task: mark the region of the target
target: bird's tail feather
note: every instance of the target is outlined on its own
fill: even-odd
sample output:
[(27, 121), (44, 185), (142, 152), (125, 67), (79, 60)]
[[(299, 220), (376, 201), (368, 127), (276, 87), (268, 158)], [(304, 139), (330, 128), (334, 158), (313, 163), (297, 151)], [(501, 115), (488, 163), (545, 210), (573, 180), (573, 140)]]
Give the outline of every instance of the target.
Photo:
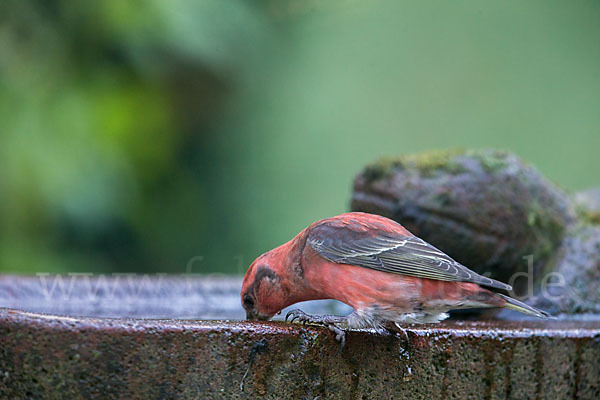
[(556, 319), (546, 312), (542, 310), (532, 307), (522, 302), (508, 296), (499, 293), (495, 293), (499, 296), (508, 302), (504, 306), (504, 308), (515, 310), (525, 314), (532, 315), (540, 318), (549, 319)]

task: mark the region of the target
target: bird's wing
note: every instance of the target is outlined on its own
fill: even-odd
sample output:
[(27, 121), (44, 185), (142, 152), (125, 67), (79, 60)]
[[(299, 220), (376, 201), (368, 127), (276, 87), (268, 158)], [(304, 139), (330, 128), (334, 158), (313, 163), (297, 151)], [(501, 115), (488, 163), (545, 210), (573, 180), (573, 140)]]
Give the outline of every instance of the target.
[(353, 229), (352, 225), (329, 224), (325, 221), (321, 224), (314, 226), (307, 238), (307, 243), (319, 254), (326, 259), (336, 263), (349, 264), (381, 271), (437, 280), (469, 282), (500, 289), (511, 290), (511, 286), (495, 280), (480, 275), (457, 262), (443, 252), (423, 240), (411, 235), (376, 228), (366, 230), (363, 220), (359, 229)]

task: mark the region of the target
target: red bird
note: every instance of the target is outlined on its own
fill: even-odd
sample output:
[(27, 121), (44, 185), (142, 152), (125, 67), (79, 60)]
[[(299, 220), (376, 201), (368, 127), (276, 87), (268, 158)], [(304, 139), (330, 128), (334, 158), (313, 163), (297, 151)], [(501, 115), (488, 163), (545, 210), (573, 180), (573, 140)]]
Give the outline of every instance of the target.
[(511, 291), (511, 286), (473, 272), (430, 244), (412, 234), (399, 224), (387, 218), (371, 214), (354, 212), (317, 221), (302, 231), (290, 241), (260, 256), (250, 265), (243, 282), (241, 298), (248, 319), (266, 320), (292, 304), (306, 300), (336, 299), (355, 309), (348, 317), (328, 316), (311, 316), (297, 309), (287, 314), (293, 319), (326, 325), (337, 334), (338, 340), (344, 341), (344, 332), (338, 325), (344, 324), (351, 328), (372, 328), (379, 329), (400, 323), (427, 323), (438, 322), (448, 317), (447, 311), (453, 309), (482, 308), (498, 307), (511, 309), (546, 319), (548, 314), (502, 294), (496, 293), (481, 286)]

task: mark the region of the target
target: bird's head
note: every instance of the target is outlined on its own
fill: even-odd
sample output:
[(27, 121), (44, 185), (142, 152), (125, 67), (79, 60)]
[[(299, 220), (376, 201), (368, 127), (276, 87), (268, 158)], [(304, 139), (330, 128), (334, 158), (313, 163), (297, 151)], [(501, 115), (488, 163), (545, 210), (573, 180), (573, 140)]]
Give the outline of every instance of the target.
[(247, 319), (252, 320), (256, 319), (263, 320), (267, 320), (280, 311), (288, 305), (289, 291), (284, 283), (285, 278), (282, 274), (282, 264), (281, 253), (278, 248), (259, 256), (250, 266), (244, 277), (241, 293), (241, 297), (242, 305), (246, 312)]

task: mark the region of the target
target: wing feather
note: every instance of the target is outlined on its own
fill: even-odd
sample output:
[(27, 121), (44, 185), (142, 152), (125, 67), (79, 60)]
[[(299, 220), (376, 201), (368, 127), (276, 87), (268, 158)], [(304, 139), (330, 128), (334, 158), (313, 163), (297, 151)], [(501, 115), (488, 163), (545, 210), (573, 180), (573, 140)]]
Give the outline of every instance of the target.
[(352, 230), (350, 226), (328, 225), (324, 223), (313, 228), (307, 239), (308, 245), (325, 258), (333, 262), (354, 265), (381, 271), (437, 280), (470, 282), (505, 290), (512, 290), (511, 286), (478, 274), (459, 263), (443, 252), (421, 239), (414, 236), (408, 236), (388, 231), (366, 230)]

